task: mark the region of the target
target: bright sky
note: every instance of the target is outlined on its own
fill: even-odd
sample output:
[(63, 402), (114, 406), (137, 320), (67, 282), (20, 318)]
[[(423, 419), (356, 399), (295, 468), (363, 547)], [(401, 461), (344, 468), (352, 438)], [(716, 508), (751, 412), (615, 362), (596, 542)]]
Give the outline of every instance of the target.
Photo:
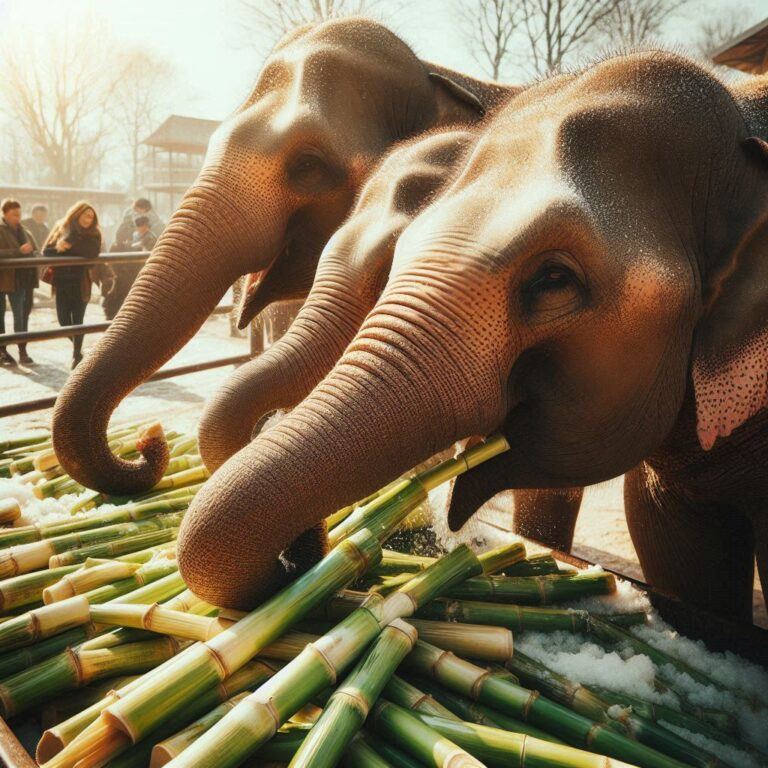
[[(0, 47), (6, 35), (16, 41), (34, 36), (43, 41), (53, 32), (90, 13), (104, 20), (115, 38), (165, 56), (175, 67), (182, 85), (171, 94), (167, 111), (217, 119), (225, 117), (245, 95), (266, 54), (263, 44), (247, 45), (237, 19), (237, 0), (56, 0), (0, 0)], [(474, 74), (482, 74), (467, 48), (454, 11), (455, 3), (451, 0), (382, 0), (377, 7), (377, 14), (425, 58)], [(717, 9), (722, 12), (739, 10), (745, 29), (768, 15), (768, 0), (693, 0), (686, 9), (685, 15), (670, 22), (667, 39), (689, 47), (696, 35), (696, 25)]]

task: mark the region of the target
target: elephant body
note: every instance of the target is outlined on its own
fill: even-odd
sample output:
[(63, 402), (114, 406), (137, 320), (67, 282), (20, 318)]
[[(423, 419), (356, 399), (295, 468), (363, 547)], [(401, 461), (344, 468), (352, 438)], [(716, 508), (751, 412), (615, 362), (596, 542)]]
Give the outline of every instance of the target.
[(66, 471), (87, 487), (114, 494), (136, 493), (152, 487), (163, 474), (168, 458), (163, 433), (156, 431), (141, 443), (142, 457), (136, 461), (121, 460), (110, 452), (105, 433), (112, 413), (121, 399), (162, 365), (191, 338), (235, 279), (249, 274), (240, 320), (241, 327), (270, 302), (307, 296), (321, 251), (350, 211), (363, 183), (392, 145), (450, 125), (474, 125), (517, 89), (471, 79), (421, 61), (404, 42), (380, 24), (359, 17), (307, 25), (288, 34), (269, 56), (248, 99), (214, 132), (202, 171), (181, 202), (109, 330), (68, 381), (57, 400), (53, 418), (53, 443)]
[(285, 418), (228, 459), (194, 499), (179, 537), (180, 568), (192, 590), (222, 605), (247, 605), (262, 599), (280, 581), (279, 553), (338, 507), (358, 499), (457, 440), (501, 429), (512, 448), (458, 479), (450, 524), (459, 527), (474, 509), (460, 503), (464, 487), (539, 489), (579, 487), (629, 472), (627, 505), (640, 556), (652, 582), (669, 584), (682, 598), (744, 613), (745, 587), (754, 552), (765, 569), (768, 539), (765, 530), (768, 354), (768, 153), (764, 142), (752, 135), (733, 96), (710, 72), (682, 56), (651, 50), (603, 60), (584, 71), (538, 83), (497, 111), (476, 135), (450, 183), (408, 225), (397, 240), (388, 284), (331, 371)]

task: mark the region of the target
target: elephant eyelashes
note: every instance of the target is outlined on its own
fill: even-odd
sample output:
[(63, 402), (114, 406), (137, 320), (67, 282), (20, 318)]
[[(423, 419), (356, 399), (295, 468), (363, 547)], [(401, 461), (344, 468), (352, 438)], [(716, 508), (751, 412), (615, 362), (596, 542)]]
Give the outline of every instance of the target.
[(317, 152), (303, 151), (287, 163), (286, 171), (289, 185), (298, 192), (305, 194), (318, 194), (329, 190), (339, 185), (343, 178), (343, 172), (331, 166)]
[(532, 315), (546, 315), (548, 320), (564, 314), (576, 307), (582, 297), (583, 286), (574, 272), (566, 266), (558, 264), (545, 264), (527, 285), (524, 290), (524, 305), (528, 313)]

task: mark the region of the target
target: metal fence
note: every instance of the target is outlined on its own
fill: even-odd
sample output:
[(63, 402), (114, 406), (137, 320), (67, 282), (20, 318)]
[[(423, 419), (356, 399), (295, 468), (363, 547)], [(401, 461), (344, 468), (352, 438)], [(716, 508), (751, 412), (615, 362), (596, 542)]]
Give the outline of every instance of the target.
[[(4, 259), (0, 260), (0, 269), (7, 269), (74, 266), (89, 266), (109, 264), (144, 263), (150, 254), (146, 252), (120, 252), (101, 255), (93, 259), (86, 259), (78, 257), (45, 257)], [(112, 322), (107, 321), (33, 331), (0, 334), (0, 347), (12, 344), (23, 344), (95, 333), (102, 333), (108, 329)], [(148, 382), (157, 381), (216, 368), (241, 364), (249, 360), (258, 349), (257, 340), (250, 328), (250, 353), (213, 359), (213, 360), (161, 369), (147, 379)], [(55, 404), (56, 396), (50, 396), (16, 403), (0, 407), (0, 418), (32, 412), (49, 408)], [(232, 305), (217, 306), (212, 314), (226, 314), (233, 310)]]

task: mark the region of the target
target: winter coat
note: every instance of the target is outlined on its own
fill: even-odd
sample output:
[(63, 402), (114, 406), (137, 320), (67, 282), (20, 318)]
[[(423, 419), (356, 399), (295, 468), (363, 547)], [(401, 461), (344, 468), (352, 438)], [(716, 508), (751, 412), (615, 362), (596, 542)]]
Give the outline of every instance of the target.
[[(53, 291), (64, 285), (70, 286), (79, 283), (81, 288), (81, 297), (83, 301), (90, 301), (93, 281), (101, 285), (103, 292), (111, 288), (114, 280), (114, 274), (108, 264), (98, 264), (90, 267), (84, 266), (66, 266), (53, 268)], [(101, 245), (101, 237), (71, 233), (64, 238), (73, 246), (65, 252), (57, 252), (55, 243), (49, 244), (42, 253), (46, 257), (79, 257), (91, 259), (99, 256)]]
[(165, 227), (164, 223), (155, 211), (151, 210), (145, 213), (136, 213), (132, 206), (124, 211), (122, 221), (119, 229), (129, 226), (132, 233), (135, 229), (135, 220), (140, 216), (146, 216), (149, 220), (150, 230), (154, 233), (156, 237), (159, 237)]
[[(22, 226), (19, 231), (21, 238), (17, 234), (4, 219), (0, 219), (0, 264), (4, 258), (33, 258), (39, 254), (34, 250), (28, 254), (23, 254), (20, 249), (23, 243), (29, 243), (35, 248), (36, 244), (32, 234)], [(20, 289), (38, 286), (37, 269), (0, 269), (0, 293), (12, 293)]]

